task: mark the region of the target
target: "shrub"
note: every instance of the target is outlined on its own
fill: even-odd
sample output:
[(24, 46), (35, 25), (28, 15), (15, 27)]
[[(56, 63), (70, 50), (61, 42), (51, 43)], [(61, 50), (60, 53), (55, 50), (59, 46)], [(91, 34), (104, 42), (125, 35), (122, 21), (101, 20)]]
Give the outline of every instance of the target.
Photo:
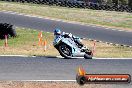
[(8, 38), (11, 37), (16, 37), (16, 32), (14, 26), (10, 24), (6, 23), (0, 23), (0, 39), (4, 39), (6, 34), (7, 36), (8, 34)]

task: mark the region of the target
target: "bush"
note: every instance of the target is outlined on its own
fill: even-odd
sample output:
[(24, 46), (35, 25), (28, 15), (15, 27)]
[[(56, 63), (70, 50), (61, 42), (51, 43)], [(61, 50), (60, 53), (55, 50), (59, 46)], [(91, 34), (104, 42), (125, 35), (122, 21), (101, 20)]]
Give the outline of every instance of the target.
[(8, 34), (8, 38), (11, 37), (16, 37), (16, 32), (14, 27), (13, 26), (13, 25), (6, 23), (0, 23), (0, 39), (4, 39), (6, 34), (7, 36)]

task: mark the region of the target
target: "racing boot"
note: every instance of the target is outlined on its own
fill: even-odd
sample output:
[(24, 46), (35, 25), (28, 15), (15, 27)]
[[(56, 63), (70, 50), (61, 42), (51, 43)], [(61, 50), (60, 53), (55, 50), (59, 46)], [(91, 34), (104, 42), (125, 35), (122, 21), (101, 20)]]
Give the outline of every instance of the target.
[(81, 52), (85, 52), (89, 50), (88, 49), (86, 46), (82, 46), (84, 47), (81, 47)]
[(87, 54), (92, 56), (92, 50), (91, 50), (85, 46), (84, 46), (81, 48), (81, 52), (85, 52)]

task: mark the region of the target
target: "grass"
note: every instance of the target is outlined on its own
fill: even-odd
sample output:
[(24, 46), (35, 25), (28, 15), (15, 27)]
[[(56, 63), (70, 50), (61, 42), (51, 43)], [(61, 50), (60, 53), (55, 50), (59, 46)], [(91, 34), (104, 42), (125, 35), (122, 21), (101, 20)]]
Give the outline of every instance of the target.
[[(54, 36), (50, 33), (43, 32), (43, 41), (46, 40), (48, 40), (48, 45), (49, 43), (48, 48), (49, 50), (45, 52), (44, 51), (44, 47), (42, 46), (38, 46), (38, 35), (39, 31), (27, 29), (22, 28), (18, 28), (16, 29), (17, 33), (17, 37), (16, 38), (12, 38), (8, 39), (8, 47), (4, 47), (4, 40), (0, 40), (0, 47), (1, 51), (0, 54), (9, 55), (13, 54), (14, 55), (35, 55), (44, 56), (49, 54), (50, 55), (51, 55), (54, 54), (55, 56), (54, 52), (51, 53), (52, 50), (55, 51), (55, 50), (52, 45), (53, 37)], [(49, 52), (50, 50), (50, 53)]]
[[(119, 46), (110, 45), (105, 43), (95, 43), (96, 47), (95, 45), (95, 52), (94, 56), (97, 57), (103, 57), (106, 58), (104, 57), (109, 58), (131, 58), (132, 56), (132, 48), (127, 47)], [(89, 46), (92, 50), (93, 48), (93, 46), (94, 42), (86, 40), (85, 39), (83, 43), (87, 46)]]
[(39, 16), (53, 18), (58, 19), (62, 19), (67, 21), (71, 21), (78, 22), (86, 24), (94, 24), (96, 25), (110, 27), (117, 28), (125, 30), (132, 30), (132, 25), (131, 27), (132, 21), (132, 13), (122, 12), (109, 11), (95, 10), (85, 9), (73, 8), (69, 8), (71, 9), (64, 7), (52, 6), (42, 5), (34, 4), (24, 3), (7, 2), (0, 1), (0, 11), (4, 10), (17, 12), (26, 14), (37, 15)]
[[(8, 39), (8, 47), (4, 47), (4, 40), (0, 40), (0, 51), (1, 49), (0, 53), (1, 55), (5, 54), (3, 55), (29, 55), (46, 56), (55, 56), (59, 55), (58, 51), (54, 48), (52, 44), (53, 40), (53, 36), (54, 37), (52, 33), (43, 32), (43, 40), (47, 40), (47, 51), (44, 51), (44, 46), (38, 46), (38, 35), (39, 31), (29, 29), (25, 28), (16, 28), (16, 29), (18, 36), (16, 38), (12, 38)], [(125, 58), (132, 57), (132, 48), (129, 48), (120, 46), (116, 46), (110, 45), (103, 43), (96, 43), (95, 51), (95, 55), (93, 56), (98, 57), (110, 57), (108, 58), (113, 57), (113, 58), (116, 57), (122, 58), (121, 57)], [(93, 42), (88, 40), (83, 40), (82, 42), (88, 47), (91, 49), (93, 48)]]

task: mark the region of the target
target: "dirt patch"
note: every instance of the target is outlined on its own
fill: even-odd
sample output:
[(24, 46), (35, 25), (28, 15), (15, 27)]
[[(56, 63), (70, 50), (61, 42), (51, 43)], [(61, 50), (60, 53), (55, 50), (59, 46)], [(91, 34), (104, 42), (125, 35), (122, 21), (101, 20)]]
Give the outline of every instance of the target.
[(1, 82), (0, 83), (0, 88), (113, 88), (113, 85), (107, 84), (109, 85), (103, 84), (87, 84), (83, 86), (78, 85), (76, 82), (36, 82), (38, 81), (34, 82), (28, 82), (14, 81), (5, 81), (7, 82), (3, 81)]

